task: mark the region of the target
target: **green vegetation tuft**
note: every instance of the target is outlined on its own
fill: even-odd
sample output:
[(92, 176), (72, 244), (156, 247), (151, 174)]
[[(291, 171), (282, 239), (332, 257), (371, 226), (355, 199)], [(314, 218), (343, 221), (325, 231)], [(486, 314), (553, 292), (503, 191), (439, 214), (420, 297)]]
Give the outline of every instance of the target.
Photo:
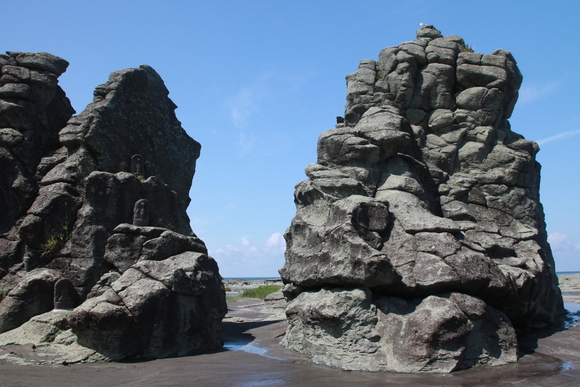
[(238, 296), (234, 296), (226, 295), (226, 302), (234, 302), (242, 298), (255, 298), (264, 299), (268, 295), (277, 291), (281, 289), (281, 286), (277, 285), (263, 285), (257, 288), (245, 290), (242, 294)]
[(280, 290), (282, 286), (274, 285), (262, 285), (257, 288), (245, 290), (241, 295), (241, 297), (248, 298), (258, 298), (262, 299), (266, 297), (268, 295), (275, 292)]
[(72, 232), (69, 228), (68, 224), (64, 224), (60, 232), (52, 232), (47, 238), (45, 242), (41, 245), (42, 251), (42, 257), (48, 257), (53, 255), (61, 249), (68, 241), (72, 239)]
[(473, 48), (468, 44), (464, 44), (460, 45), (460, 52), (474, 52)]

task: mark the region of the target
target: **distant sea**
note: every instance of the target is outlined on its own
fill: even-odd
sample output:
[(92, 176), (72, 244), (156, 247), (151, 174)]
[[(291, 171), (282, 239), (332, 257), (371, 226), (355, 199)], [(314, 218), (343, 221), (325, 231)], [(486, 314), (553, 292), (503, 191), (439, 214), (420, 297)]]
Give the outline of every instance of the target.
[(281, 278), (279, 277), (225, 277), (222, 279), (227, 280), (278, 280)]
[[(280, 280), (280, 277), (225, 277), (222, 279), (227, 280)], [(580, 273), (580, 271), (557, 271), (556, 273), (557, 275), (572, 274)]]

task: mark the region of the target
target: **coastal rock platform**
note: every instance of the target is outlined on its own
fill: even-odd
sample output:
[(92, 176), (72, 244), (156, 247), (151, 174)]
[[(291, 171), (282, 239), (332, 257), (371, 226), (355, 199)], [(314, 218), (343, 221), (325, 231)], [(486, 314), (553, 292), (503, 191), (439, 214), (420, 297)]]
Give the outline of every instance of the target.
[[(532, 337), (527, 340), (518, 363), (484, 369), (478, 369), (442, 374), (419, 375), (394, 373), (350, 372), (316, 365), (309, 362), (306, 356), (282, 347), (280, 342), (287, 327), (286, 322), (278, 318), (266, 309), (262, 300), (254, 299), (241, 299), (228, 304), (228, 313), (222, 324), (222, 337), (226, 343), (223, 350), (201, 355), (141, 362), (86, 363), (56, 366), (54, 362), (50, 362), (50, 354), (43, 353), (41, 347), (35, 347), (32, 343), (19, 345), (0, 345), (0, 377), (3, 384), (14, 386), (38, 386), (43, 385), (76, 386), (82, 381), (90, 380), (92, 386), (148, 386), (171, 385), (244, 386), (266, 385), (287, 386), (338, 386), (356, 383), (360, 385), (517, 385), (528, 383), (537, 386), (559, 386), (574, 385), (580, 377), (580, 325), (538, 338)], [(580, 309), (580, 292), (568, 292), (569, 286), (580, 286), (580, 273), (564, 281), (560, 278), (564, 299), (569, 310), (577, 305)]]

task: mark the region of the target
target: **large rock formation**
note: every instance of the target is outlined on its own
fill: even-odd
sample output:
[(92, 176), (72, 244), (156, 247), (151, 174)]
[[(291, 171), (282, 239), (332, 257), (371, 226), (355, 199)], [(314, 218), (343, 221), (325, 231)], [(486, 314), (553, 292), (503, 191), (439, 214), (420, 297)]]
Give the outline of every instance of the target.
[(80, 114), (71, 118), (73, 111), (64, 93), (57, 84), (57, 77), (69, 66), (66, 61), (46, 53), (35, 54), (11, 52), (0, 56), (2, 74), (0, 92), (0, 196), (3, 215), (0, 220), (0, 285), (3, 295), (0, 305), (0, 332), (16, 328), (34, 316), (53, 310), (53, 291), (58, 280), (67, 279), (73, 285), (59, 301), (76, 308), (60, 320), (60, 329), (72, 330), (79, 343), (113, 359), (175, 356), (221, 347), (220, 324), (226, 312), (225, 295), (215, 260), (207, 256), (205, 244), (192, 232), (186, 211), (196, 161), (200, 153), (200, 145), (186, 134), (174, 113), (175, 107), (160, 76), (148, 65), (111, 73), (108, 83), (96, 87), (93, 102)]
[(538, 145), (511, 131), (508, 120), (514, 108), (522, 78), (512, 54), (500, 49), (487, 56), (473, 52), (459, 36), (444, 36), (430, 25), (419, 29), (415, 40), (382, 50), (378, 60), (363, 60), (356, 72), (347, 76), (348, 91), (345, 118), (339, 118), (336, 128), (323, 133), (318, 140), (318, 161), (306, 168), (307, 179), (296, 186), (295, 199), (297, 213), (286, 234), (286, 263), (280, 271), (290, 303), (286, 310), (289, 326), (283, 342), (287, 347), (312, 355), (314, 361), (346, 369), (415, 372), (446, 372), (481, 365), (503, 364), (517, 360), (517, 331), (552, 326), (563, 312), (551, 251), (547, 241), (543, 211), (539, 199), (540, 165), (535, 161)]

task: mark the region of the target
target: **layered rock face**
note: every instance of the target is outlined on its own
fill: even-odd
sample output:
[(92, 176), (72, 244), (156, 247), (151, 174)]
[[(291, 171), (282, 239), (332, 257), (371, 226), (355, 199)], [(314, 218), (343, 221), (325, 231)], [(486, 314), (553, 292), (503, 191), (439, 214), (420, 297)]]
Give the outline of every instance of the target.
[(0, 332), (16, 328), (34, 316), (54, 309), (53, 291), (58, 280), (67, 279), (73, 284), (65, 299), (75, 307), (61, 324), (76, 335), (79, 343), (113, 359), (175, 356), (221, 347), (220, 331), (221, 321), (226, 312), (225, 295), (215, 260), (207, 256), (205, 244), (192, 232), (186, 211), (196, 161), (200, 153), (200, 145), (186, 134), (174, 113), (176, 107), (168, 97), (169, 93), (159, 75), (147, 65), (112, 73), (108, 82), (96, 88), (93, 102), (80, 114), (71, 118), (73, 111), (56, 79), (67, 68), (68, 62), (49, 54), (10, 53), (0, 57), (3, 75), (0, 81), (1, 172), (2, 211), (0, 245), (0, 287), (5, 295), (0, 304)]
[(473, 52), (459, 36), (444, 36), (431, 25), (417, 31), (416, 40), (382, 50), (377, 61), (364, 59), (356, 72), (347, 76), (348, 95), (345, 114), (334, 129), (324, 132), (318, 140), (318, 161), (306, 168), (307, 179), (296, 186), (295, 199), (297, 213), (285, 235), (287, 244), (285, 265), (280, 271), (290, 303), (286, 311), (289, 326), (283, 342), (287, 347), (312, 355), (314, 361), (346, 369), (415, 372), (446, 372), (481, 365), (503, 364), (517, 360), (517, 331), (552, 326), (564, 311), (547, 237), (542, 207), (539, 201), (540, 165), (534, 160), (539, 146), (511, 131), (508, 120), (516, 102), (522, 78), (512, 54), (500, 49), (487, 56)]

